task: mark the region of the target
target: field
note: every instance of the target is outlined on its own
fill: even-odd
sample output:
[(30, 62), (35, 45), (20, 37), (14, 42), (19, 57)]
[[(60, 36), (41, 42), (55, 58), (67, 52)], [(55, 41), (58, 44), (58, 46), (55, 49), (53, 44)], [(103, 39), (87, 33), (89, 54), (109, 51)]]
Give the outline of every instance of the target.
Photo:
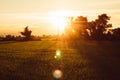
[[(106, 41), (102, 42), (90, 41), (77, 41), (73, 42), (63, 41), (49, 41), (46, 40), (42, 41), (38, 41), (18, 42), (0, 42), (0, 80), (56, 80), (58, 79), (54, 76), (53, 75), (55, 70), (60, 70), (62, 74), (62, 76), (57, 80), (120, 80), (120, 42), (112, 42)], [(61, 54), (56, 55), (56, 49), (57, 51), (58, 49)], [(59, 73), (57, 76), (59, 77)]]

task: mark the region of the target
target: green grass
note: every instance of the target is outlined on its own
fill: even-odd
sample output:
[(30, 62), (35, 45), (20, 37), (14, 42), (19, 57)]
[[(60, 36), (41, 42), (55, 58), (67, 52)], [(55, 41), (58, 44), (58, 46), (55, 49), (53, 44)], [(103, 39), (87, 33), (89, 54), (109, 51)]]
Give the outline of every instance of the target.
[[(120, 78), (119, 76), (120, 72), (120, 47), (120, 43), (118, 42), (110, 42), (106, 41), (102, 42), (88, 41), (78, 41), (72, 42), (65, 41), (67, 42), (57, 41), (30, 41), (26, 42), (0, 42), (0, 80), (56, 80), (53, 76), (53, 72), (58, 69), (61, 70), (63, 74), (62, 78), (59, 79), (62, 80), (119, 80)], [(59, 59), (55, 59), (54, 57), (58, 48), (61, 52), (61, 56)]]

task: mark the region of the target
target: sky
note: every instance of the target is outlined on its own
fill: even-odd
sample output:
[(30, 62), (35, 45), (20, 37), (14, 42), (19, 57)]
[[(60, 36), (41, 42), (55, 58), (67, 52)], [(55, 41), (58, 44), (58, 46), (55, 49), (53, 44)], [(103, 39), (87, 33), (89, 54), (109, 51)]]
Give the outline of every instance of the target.
[(36, 35), (51, 34), (49, 35), (57, 34), (58, 30), (58, 25), (55, 25), (54, 21), (55, 21), (59, 18), (63, 17), (64, 16), (79, 16), (77, 15), (87, 16), (89, 21), (94, 20), (99, 15), (103, 13), (107, 13), (111, 18), (110, 23), (114, 24), (113, 25), (113, 27), (120, 27), (120, 22), (119, 24), (120, 18), (120, 0), (0, 0), (0, 35), (14, 34), (16, 35), (20, 34), (21, 31), (23, 31), (24, 27), (29, 26), (29, 28), (34, 32), (32, 33)]

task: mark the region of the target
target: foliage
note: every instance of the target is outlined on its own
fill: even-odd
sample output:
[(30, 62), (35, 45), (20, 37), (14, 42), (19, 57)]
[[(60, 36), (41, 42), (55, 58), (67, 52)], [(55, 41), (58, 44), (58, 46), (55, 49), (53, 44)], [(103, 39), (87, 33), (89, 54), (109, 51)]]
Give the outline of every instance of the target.
[(107, 28), (111, 28), (112, 26), (112, 24), (110, 24), (109, 25), (108, 20), (110, 20), (110, 18), (111, 17), (107, 16), (107, 14), (102, 14), (97, 17), (99, 18), (94, 21), (89, 22), (88, 25), (89, 23), (88, 28), (90, 32), (91, 38), (97, 40), (104, 40), (105, 38), (105, 33), (107, 30)]
[(96, 41), (101, 40), (120, 40), (120, 28), (114, 29), (109, 29), (112, 28), (112, 24), (109, 23), (110, 17), (106, 14), (102, 14), (97, 16), (99, 17), (93, 21), (88, 22), (87, 17), (79, 16), (74, 20), (74, 18), (72, 17), (67, 18), (69, 19), (68, 22), (69, 22), (67, 26), (65, 31), (67, 32), (65, 33), (67, 38), (72, 40), (76, 39), (80, 39), (93, 40), (98, 40)]
[(113, 34), (112, 34), (114, 39), (116, 40), (120, 40), (120, 28), (116, 28), (112, 30)]
[(28, 26), (24, 28), (24, 32), (21, 32), (21, 34), (25, 37), (19, 36), (21, 35), (17, 36), (11, 35), (10, 34), (2, 37), (0, 37), (0, 41), (29, 41), (27, 40), (36, 41), (41, 41), (41, 37), (39, 36), (35, 36), (31, 35), (32, 31), (28, 29)]
[(21, 32), (22, 35), (25, 36), (25, 40), (27, 41), (31, 39), (31, 35), (32, 31), (28, 29), (28, 26), (24, 28), (24, 32)]
[(66, 28), (66, 32), (67, 36), (71, 36), (71, 38), (75, 37), (79, 39), (79, 38), (83, 38), (84, 36), (85, 34), (86, 36), (86, 30), (88, 23), (87, 17), (79, 16), (74, 20), (73, 21), (73, 17), (71, 17), (69, 22)]

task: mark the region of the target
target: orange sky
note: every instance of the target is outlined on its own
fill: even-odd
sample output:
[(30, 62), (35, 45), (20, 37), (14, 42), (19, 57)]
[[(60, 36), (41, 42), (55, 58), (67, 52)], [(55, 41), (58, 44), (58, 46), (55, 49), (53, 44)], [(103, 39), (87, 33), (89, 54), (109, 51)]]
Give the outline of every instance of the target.
[(58, 18), (62, 16), (73, 15), (80, 15), (87, 16), (89, 21), (94, 19), (98, 17), (96, 16), (103, 13), (107, 13), (110, 17), (111, 15), (111, 21), (110, 21), (113, 25), (115, 27), (120, 27), (120, 22), (119, 24), (120, 18), (120, 0), (83, 0), (0, 0), (0, 35), (13, 34), (19, 34), (20, 30), (21, 32), (25, 26), (30, 26), (30, 29), (32, 29), (34, 35), (35, 34), (39, 35), (46, 34), (57, 34), (57, 29), (58, 29), (51, 21), (51, 19), (57, 16)]

